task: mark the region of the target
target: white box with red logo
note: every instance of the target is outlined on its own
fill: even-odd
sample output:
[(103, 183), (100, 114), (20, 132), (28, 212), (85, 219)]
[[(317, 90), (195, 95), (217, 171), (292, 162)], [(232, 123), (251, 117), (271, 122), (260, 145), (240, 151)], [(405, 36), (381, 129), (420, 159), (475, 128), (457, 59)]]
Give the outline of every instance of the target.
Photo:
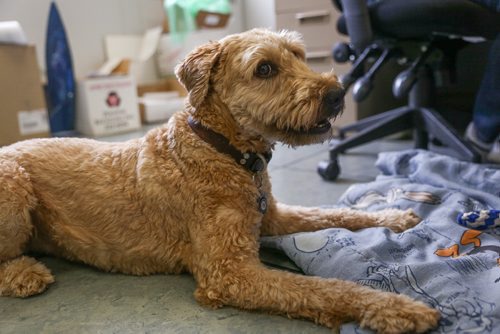
[(141, 127), (140, 115), (138, 106), (137, 87), (131, 75), (113, 75), (112, 76), (92, 77), (79, 81), (77, 89), (77, 119), (76, 126), (78, 131), (84, 135), (96, 137), (108, 135), (135, 130)]

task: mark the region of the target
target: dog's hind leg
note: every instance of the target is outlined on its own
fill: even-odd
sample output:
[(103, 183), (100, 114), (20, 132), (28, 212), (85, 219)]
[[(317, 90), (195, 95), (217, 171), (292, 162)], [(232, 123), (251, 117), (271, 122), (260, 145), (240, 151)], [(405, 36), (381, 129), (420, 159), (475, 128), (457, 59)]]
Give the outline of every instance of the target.
[(33, 232), (33, 227), (30, 217), (30, 210), (35, 207), (36, 202), (29, 176), (21, 166), (13, 161), (5, 160), (0, 162), (0, 296), (6, 296), (25, 297), (42, 292), (54, 279), (50, 272), (44, 265), (32, 258), (22, 255)]

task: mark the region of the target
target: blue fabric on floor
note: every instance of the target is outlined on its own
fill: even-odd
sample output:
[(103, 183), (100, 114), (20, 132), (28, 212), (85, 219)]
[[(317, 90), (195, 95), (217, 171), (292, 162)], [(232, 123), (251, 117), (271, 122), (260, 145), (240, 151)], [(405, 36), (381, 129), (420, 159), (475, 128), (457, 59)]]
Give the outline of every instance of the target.
[[(386, 228), (371, 228), (354, 232), (337, 228), (308, 233), (300, 233), (286, 236), (262, 238), (261, 246), (279, 249), (286, 253), (306, 274), (350, 280), (377, 289), (405, 294), (433, 306), (441, 312), (442, 319), (436, 333), (500, 333), (500, 221), (482, 230), (472, 230), (460, 225), (457, 220), (461, 213), (480, 210), (500, 209), (500, 170), (493, 169), (425, 151), (411, 150), (379, 154), (377, 165), (382, 174), (373, 182), (351, 186), (341, 198), (336, 206), (372, 211), (388, 208), (412, 209), (424, 220), (415, 227), (398, 235)], [(371, 333), (352, 323), (343, 326), (340, 333)]]

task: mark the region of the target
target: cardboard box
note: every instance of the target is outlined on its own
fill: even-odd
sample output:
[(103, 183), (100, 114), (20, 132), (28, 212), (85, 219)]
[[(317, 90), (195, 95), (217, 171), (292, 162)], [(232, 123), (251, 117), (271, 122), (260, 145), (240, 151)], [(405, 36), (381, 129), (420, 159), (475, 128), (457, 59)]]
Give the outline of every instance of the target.
[(137, 90), (139, 96), (143, 96), (146, 93), (163, 92), (167, 92), (171, 91), (178, 92), (180, 96), (187, 96), (187, 92), (185, 88), (179, 82), (175, 77), (170, 78), (166, 78), (151, 84), (138, 85)]
[(103, 136), (140, 129), (141, 124), (138, 107), (138, 103), (136, 85), (132, 76), (111, 75), (103, 77), (93, 77), (87, 78), (78, 82), (77, 93), (77, 130), (83, 134), (89, 136)]
[(243, 28), (242, 24), (243, 18), (239, 9), (241, 5), (241, 1), (234, 1), (233, 6), (234, 11), (231, 15), (217, 14), (200, 11), (197, 24), (201, 26), (202, 29), (190, 32), (181, 42), (177, 41), (171, 34), (162, 34), (158, 44), (156, 56), (158, 70), (161, 77), (168, 77), (174, 75), (174, 67), (184, 59), (186, 55), (197, 47), (210, 41), (218, 40), (228, 35), (241, 32)]
[(218, 40), (229, 34), (226, 29), (206, 29), (190, 32), (182, 43), (177, 43), (171, 34), (162, 35), (158, 46), (157, 59), (160, 76), (165, 77), (171, 76), (175, 74), (175, 67), (192, 51), (197, 47), (210, 41)]
[(155, 55), (162, 31), (161, 26), (147, 30), (143, 35), (108, 35), (105, 39), (105, 48), (107, 60), (106, 64), (99, 70), (98, 74), (108, 74), (110, 68), (114, 68), (125, 61), (128, 61), (127, 68), (128, 73), (132, 75), (138, 85), (154, 83), (159, 79), (156, 63), (154, 55)]
[(140, 99), (141, 113), (141, 120), (146, 124), (165, 122), (177, 112), (183, 109), (185, 102), (185, 98), (181, 97), (176, 92), (167, 92), (163, 93), (146, 93), (143, 98)]
[(231, 15), (227, 14), (214, 13), (202, 10), (197, 13), (196, 19), (197, 27), (200, 28), (224, 28), (227, 24)]
[(154, 57), (162, 30), (160, 26), (149, 30), (143, 36), (129, 35), (114, 35), (106, 36), (105, 44), (107, 60), (94, 75), (79, 81), (77, 89), (77, 130), (86, 136), (103, 136), (140, 129), (141, 124), (136, 83), (143, 85), (156, 83), (158, 79)]
[(0, 44), (0, 146), (9, 144), (26, 139), (40, 137), (48, 137), (50, 133), (47, 110), (34, 46), (7, 44)]
[(140, 97), (140, 109), (141, 121), (146, 124), (166, 121), (175, 112), (183, 109), (187, 92), (183, 86), (174, 78), (165, 79), (154, 84), (142, 85), (138, 85), (138, 93)]

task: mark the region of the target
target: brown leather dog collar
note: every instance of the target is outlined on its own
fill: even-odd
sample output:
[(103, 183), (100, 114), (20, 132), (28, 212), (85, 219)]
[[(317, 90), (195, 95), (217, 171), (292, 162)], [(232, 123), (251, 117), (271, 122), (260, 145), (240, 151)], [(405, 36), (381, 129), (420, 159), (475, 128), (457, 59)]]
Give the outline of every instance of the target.
[(247, 152), (243, 153), (230, 144), (228, 139), (222, 135), (204, 126), (199, 122), (195, 120), (190, 116), (188, 118), (188, 123), (191, 128), (201, 139), (210, 144), (219, 152), (230, 156), (240, 165), (253, 173), (258, 173), (264, 170), (267, 164), (272, 159), (272, 152), (265, 152), (264, 154), (260, 154), (252, 152)]

